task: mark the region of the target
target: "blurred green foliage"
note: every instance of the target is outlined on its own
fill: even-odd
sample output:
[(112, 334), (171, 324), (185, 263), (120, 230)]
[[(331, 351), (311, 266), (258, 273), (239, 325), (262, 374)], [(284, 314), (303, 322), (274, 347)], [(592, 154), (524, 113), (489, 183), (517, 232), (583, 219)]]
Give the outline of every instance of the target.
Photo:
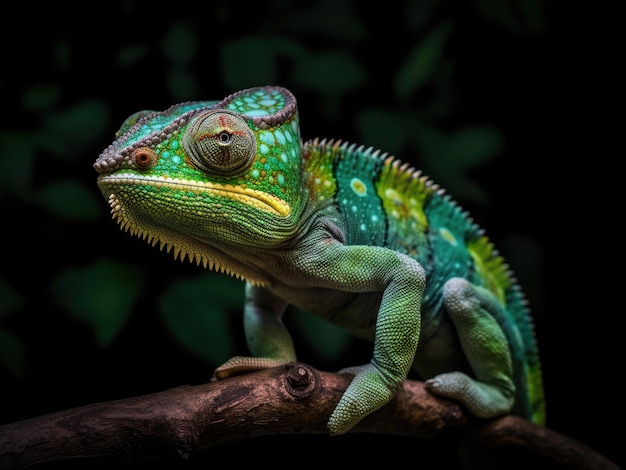
[(141, 292), (144, 282), (142, 271), (138, 268), (118, 261), (102, 260), (97, 260), (88, 267), (68, 267), (62, 270), (51, 280), (50, 287), (53, 298), (63, 310), (76, 318), (89, 324), (100, 347), (108, 347), (115, 338), (131, 313), (134, 305)]
[[(552, 131), (560, 110), (547, 110), (561, 85), (552, 75), (561, 52), (548, 42), (547, 27), (556, 5), (546, 0), (507, 0), (359, 2), (355, 0), (268, 0), (261, 2), (195, 2), (160, 4), (139, 0), (78, 3), (13, 1), (0, 31), (3, 64), (0, 68), (0, 200), (3, 255), (0, 272), (0, 424), (85, 403), (151, 392), (183, 383), (207, 382), (214, 367), (231, 354), (247, 354), (242, 325), (243, 283), (177, 260), (119, 229), (97, 187), (92, 164), (126, 117), (141, 109), (163, 109), (183, 100), (216, 100), (244, 87), (271, 84), (287, 86), (298, 97), (302, 136), (339, 139), (379, 148), (404, 160), (431, 177), (484, 227), (521, 282), (537, 322), (546, 374), (549, 422), (602, 447), (614, 441), (621, 456), (621, 434), (603, 430), (607, 416), (614, 417), (620, 387), (588, 386), (589, 377), (614, 378), (618, 328), (608, 328), (616, 305), (601, 306), (613, 300), (603, 268), (592, 266), (590, 277), (602, 278), (594, 288), (580, 274), (582, 265), (599, 246), (596, 263), (614, 259), (612, 250), (598, 241), (607, 222), (581, 211), (580, 193), (590, 208), (606, 204), (603, 184), (593, 191), (581, 180), (590, 174), (602, 181), (592, 158), (572, 164), (570, 152), (558, 150)], [(356, 364), (351, 356), (360, 344), (343, 331), (296, 309), (285, 316), (301, 360), (328, 370)], [(345, 455), (363, 454), (361, 440), (350, 450), (347, 439), (334, 440)], [(431, 439), (419, 452), (435, 447), (435, 464), (447, 468)], [(588, 197), (594, 192), (603, 202), (594, 206)], [(368, 360), (372, 348), (367, 345), (360, 360)], [(589, 18), (599, 11), (585, 5)], [(574, 168), (576, 179), (562, 172)]]
[[(125, 117), (140, 109), (166, 107), (181, 100), (218, 99), (241, 88), (265, 84), (283, 84), (299, 96), (303, 137), (349, 138), (405, 157), (428, 174), (459, 199), (480, 209), (490, 203), (488, 193), (472, 172), (502, 155), (506, 142), (495, 115), (487, 122), (460, 122), (458, 73), (463, 41), (485, 28), (492, 38), (527, 38), (544, 33), (544, 2), (482, 0), (454, 9), (432, 0), (399, 2), (396, 11), (369, 10), (355, 1), (271, 2), (246, 22), (237, 15), (236, 7), (225, 3), (212, 12), (210, 27), (202, 17), (176, 16), (152, 24), (140, 2), (114, 3), (98, 16), (109, 19), (106, 43), (91, 43), (95, 29), (75, 25), (51, 30), (38, 52), (47, 54), (40, 73), (14, 79), (4, 73), (0, 85), (4, 98), (16, 105), (15, 117), (0, 129), (0, 201), (7, 217), (26, 218), (8, 238), (17, 253), (8, 255), (0, 273), (0, 366), (15, 377), (25, 374), (27, 348), (37, 341), (24, 339), (28, 329), (17, 317), (36, 318), (43, 301), (48, 315), (64, 316), (89, 329), (100, 349), (113, 346), (138, 310), (156, 310), (172, 336), (188, 352), (214, 366), (238, 351), (230, 318), (241, 313), (244, 286), (237, 280), (178, 265), (172, 259), (121, 233), (107, 215), (109, 209), (97, 191), (92, 163)], [(342, 331), (299, 312), (294, 312), (293, 328), (318, 355), (330, 363), (337, 360), (350, 345), (350, 338)], [(29, 276), (17, 274), (23, 265)]]
[(160, 297), (158, 303), (159, 310), (176, 339), (189, 350), (205, 360), (210, 364), (224, 362), (230, 357), (238, 354), (235, 348), (235, 340), (225, 332), (229, 331), (228, 312), (236, 312), (241, 310), (244, 291), (242, 282), (238, 282), (228, 277), (210, 274), (176, 280)]

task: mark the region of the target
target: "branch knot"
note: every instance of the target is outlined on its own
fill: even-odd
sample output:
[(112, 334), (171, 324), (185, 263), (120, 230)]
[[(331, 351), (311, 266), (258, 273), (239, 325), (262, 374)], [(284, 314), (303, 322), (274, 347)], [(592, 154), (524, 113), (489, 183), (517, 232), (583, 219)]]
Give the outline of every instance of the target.
[(301, 398), (309, 395), (314, 389), (317, 383), (315, 375), (309, 367), (300, 363), (296, 363), (287, 365), (287, 370), (284, 379), (284, 385), (287, 392), (291, 395), (297, 398)]

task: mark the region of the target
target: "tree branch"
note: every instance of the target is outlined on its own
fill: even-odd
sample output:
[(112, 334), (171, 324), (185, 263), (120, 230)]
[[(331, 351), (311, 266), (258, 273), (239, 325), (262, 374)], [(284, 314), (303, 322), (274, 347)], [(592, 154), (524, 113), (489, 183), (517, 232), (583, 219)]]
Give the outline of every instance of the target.
[[(300, 362), (203, 385), (178, 387), (154, 394), (88, 405), (0, 426), (0, 470), (21, 469), (44, 463), (69, 461), (79, 458), (83, 461), (140, 461), (177, 454), (182, 458), (207, 449), (257, 436), (297, 434), (327, 434), (326, 421), (351, 380), (350, 376), (319, 371)], [(499, 448), (521, 448), (566, 468), (618, 469), (617, 465), (581, 443), (543, 427), (513, 416), (487, 421), (472, 418), (455, 402), (436, 397), (425, 390), (422, 382), (407, 380), (397, 395), (389, 404), (361, 421), (351, 432), (410, 436), (423, 438), (448, 437), (490, 449)]]

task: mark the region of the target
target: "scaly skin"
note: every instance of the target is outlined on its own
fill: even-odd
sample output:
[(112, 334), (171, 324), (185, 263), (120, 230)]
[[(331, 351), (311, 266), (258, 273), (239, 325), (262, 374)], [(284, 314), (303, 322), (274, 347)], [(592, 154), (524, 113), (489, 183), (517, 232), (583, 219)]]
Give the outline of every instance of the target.
[(297, 360), (294, 345), (281, 319), (290, 303), (374, 342), (371, 362), (343, 370), (355, 376), (328, 421), (331, 434), (343, 434), (365, 417), (390, 401), (411, 369), (422, 376), (431, 392), (457, 400), (478, 417), (490, 418), (511, 412), (543, 424), (545, 416), (540, 364), (531, 321), (522, 294), (506, 266), (482, 232), (452, 200), (429, 179), (394, 158), (372, 149), (326, 140), (301, 141), (296, 100), (288, 90), (278, 87), (261, 87), (237, 92), (221, 101), (189, 102), (173, 106), (164, 112), (143, 111), (130, 116), (93, 166), (99, 173), (98, 184), (122, 228), (162, 248), (173, 249), (175, 256), (246, 280), (244, 326), (251, 357), (237, 356), (215, 370), (215, 379)]

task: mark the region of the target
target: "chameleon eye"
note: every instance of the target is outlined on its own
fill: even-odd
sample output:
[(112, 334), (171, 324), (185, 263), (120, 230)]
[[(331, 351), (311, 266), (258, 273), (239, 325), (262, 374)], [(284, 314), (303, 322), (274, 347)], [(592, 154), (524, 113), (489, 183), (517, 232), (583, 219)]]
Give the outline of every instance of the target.
[(131, 155), (131, 158), (136, 167), (141, 170), (146, 170), (152, 167), (156, 160), (156, 152), (152, 148), (146, 147), (139, 147), (134, 150)]
[(233, 175), (239, 173), (249, 167), (256, 155), (256, 142), (254, 134), (241, 116), (231, 112), (222, 110), (207, 112), (198, 116), (189, 126), (182, 139), (183, 146), (191, 162), (200, 169), (207, 172), (218, 173), (225, 175)]

